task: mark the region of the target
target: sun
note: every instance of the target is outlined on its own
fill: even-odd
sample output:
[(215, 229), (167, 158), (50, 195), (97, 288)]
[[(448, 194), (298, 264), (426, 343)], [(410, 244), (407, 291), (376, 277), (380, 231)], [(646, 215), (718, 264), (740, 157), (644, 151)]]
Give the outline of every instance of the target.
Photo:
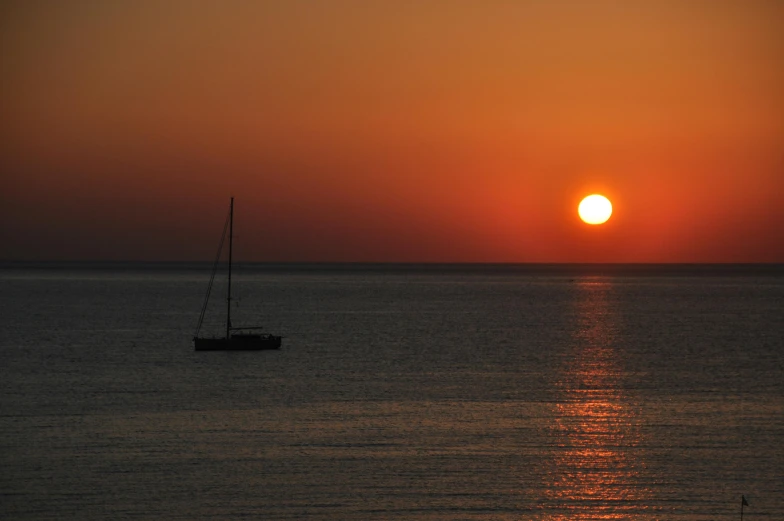
[(596, 225), (605, 223), (610, 217), (612, 213), (612, 204), (605, 196), (597, 194), (593, 194), (584, 198), (580, 203), (578, 207), (578, 213), (581, 219), (587, 224)]

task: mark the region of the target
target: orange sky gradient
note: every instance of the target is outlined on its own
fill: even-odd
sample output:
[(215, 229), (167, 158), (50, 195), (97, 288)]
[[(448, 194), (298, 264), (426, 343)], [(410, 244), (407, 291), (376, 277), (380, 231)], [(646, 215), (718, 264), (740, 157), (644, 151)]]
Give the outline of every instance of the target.
[[(34, 1), (0, 3), (0, 260), (211, 260), (231, 195), (236, 196), (236, 255), (245, 261), (468, 262), (784, 262), (784, 2), (758, 1), (384, 1)], [(603, 193), (613, 201), (614, 215), (604, 226), (586, 226), (577, 216), (578, 201), (593, 191)]]

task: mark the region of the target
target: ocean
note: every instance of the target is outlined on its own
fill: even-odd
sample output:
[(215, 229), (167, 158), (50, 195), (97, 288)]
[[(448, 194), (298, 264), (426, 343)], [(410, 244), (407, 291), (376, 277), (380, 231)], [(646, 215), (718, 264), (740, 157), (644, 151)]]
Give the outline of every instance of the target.
[[(356, 265), (240, 265), (234, 275), (233, 325), (260, 325), (284, 337), (282, 350), (257, 352), (194, 352), (191, 342), (209, 276), (209, 266), (197, 264), (6, 264), (0, 270), (0, 518), (12, 520), (232, 519), (445, 520), (739, 520), (745, 495), (744, 519), (784, 520), (784, 266)], [(217, 282), (203, 333), (221, 334), (225, 310), (224, 287)]]

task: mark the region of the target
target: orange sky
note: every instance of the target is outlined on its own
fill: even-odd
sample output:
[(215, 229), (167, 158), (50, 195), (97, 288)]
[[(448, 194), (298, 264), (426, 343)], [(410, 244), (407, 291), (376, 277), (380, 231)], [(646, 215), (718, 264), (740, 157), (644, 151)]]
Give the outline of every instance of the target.
[[(237, 256), (252, 261), (621, 262), (784, 262), (784, 2), (758, 1), (406, 1), (71, 1), (19, 0), (0, 3), (0, 219), (0, 259), (210, 260), (231, 194), (237, 198)], [(575, 209), (581, 197), (597, 190), (608, 195), (616, 210), (608, 224), (593, 228), (579, 222)]]

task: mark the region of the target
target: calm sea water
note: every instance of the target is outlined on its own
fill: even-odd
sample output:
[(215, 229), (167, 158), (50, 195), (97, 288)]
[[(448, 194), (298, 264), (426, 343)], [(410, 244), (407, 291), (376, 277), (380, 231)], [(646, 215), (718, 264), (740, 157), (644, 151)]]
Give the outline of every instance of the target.
[[(235, 324), (263, 325), (286, 338), (279, 352), (193, 352), (191, 339), (209, 275), (191, 266), (17, 266), (0, 269), (0, 519), (350, 519), (712, 520), (740, 518), (741, 493), (748, 499), (745, 519), (784, 519), (784, 267), (652, 267), (619, 269), (587, 267), (250, 266), (236, 274)], [(207, 329), (220, 333), (224, 302), (210, 307)]]

